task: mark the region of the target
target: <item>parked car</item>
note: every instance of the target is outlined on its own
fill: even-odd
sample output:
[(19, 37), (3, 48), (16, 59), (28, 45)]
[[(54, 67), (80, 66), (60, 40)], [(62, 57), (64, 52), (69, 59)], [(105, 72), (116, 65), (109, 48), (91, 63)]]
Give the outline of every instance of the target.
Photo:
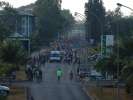
[(105, 80), (105, 78), (103, 76), (91, 75), (89, 76), (90, 80)]
[(102, 59), (102, 58), (101, 54), (95, 54), (93, 55), (88, 57), (88, 60), (91, 61), (97, 61), (101, 59)]
[(79, 68), (78, 66), (77, 73), (80, 78), (84, 78), (89, 76), (90, 72), (90, 69), (86, 66), (82, 66), (82, 64)]
[(6, 86), (0, 85), (0, 96), (7, 96), (9, 94), (10, 90), (10, 88)]

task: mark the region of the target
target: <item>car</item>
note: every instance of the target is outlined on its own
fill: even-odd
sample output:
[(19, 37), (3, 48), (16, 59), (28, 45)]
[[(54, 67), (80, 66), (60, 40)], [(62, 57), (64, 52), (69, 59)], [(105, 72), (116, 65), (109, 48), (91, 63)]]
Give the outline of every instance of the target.
[(6, 86), (0, 85), (0, 96), (7, 96), (9, 94), (10, 90), (10, 88)]
[(91, 61), (96, 61), (96, 62), (100, 60), (101, 58), (102, 60), (102, 58), (101, 54), (95, 54), (93, 55), (88, 57), (88, 60)]
[(90, 75), (89, 78), (91, 80), (104, 80), (106, 79), (102, 76), (94, 75)]
[(80, 66), (79, 68), (78, 66), (77, 72), (78, 76), (82, 78), (88, 77), (90, 73), (90, 68), (84, 66)]

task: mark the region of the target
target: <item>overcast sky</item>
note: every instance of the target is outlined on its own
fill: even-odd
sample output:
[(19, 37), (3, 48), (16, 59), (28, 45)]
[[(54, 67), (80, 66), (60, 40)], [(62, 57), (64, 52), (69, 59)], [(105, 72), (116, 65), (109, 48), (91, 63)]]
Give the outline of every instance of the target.
[[(74, 12), (72, 13), (77, 12), (78, 12), (83, 14), (84, 12), (84, 5), (86, 1), (89, 1), (87, 0), (61, 0), (63, 1), (62, 4), (62, 8), (66, 8), (71, 10), (71, 12)], [(108, 9), (112, 10), (117, 7), (116, 4), (118, 2), (128, 6), (132, 8), (133, 8), (133, 0), (103, 0), (104, 4), (104, 5), (107, 9), (108, 11)], [(32, 3), (33, 3), (37, 0), (0, 0), (1, 1), (7, 1), (11, 3), (11, 5), (14, 5), (12, 6), (17, 7), (25, 5)], [(122, 12), (126, 15), (130, 14), (132, 12), (128, 9), (124, 8), (122, 8)]]

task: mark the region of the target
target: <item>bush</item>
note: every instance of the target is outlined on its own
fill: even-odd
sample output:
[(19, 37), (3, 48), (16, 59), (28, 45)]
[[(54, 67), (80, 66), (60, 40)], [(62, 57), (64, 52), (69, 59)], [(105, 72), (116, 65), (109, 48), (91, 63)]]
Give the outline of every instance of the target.
[(124, 67), (122, 70), (122, 78), (125, 80), (126, 84), (126, 89), (127, 93), (133, 93), (133, 61), (129, 61), (131, 62), (129, 63), (125, 66)]
[(26, 57), (26, 53), (23, 47), (22, 47), (20, 42), (16, 40), (17, 41), (5, 41), (1, 44), (0, 49), (0, 57), (2, 61), (2, 62), (14, 64), (19, 65), (20, 64), (24, 64), (25, 62)]
[(7, 64), (1, 63), (0, 66), (0, 76), (5, 76), (9, 74), (10, 74), (11, 70), (15, 68), (12, 64)]
[(126, 89), (127, 93), (132, 94), (133, 94), (133, 74), (132, 74), (127, 78), (126, 83)]

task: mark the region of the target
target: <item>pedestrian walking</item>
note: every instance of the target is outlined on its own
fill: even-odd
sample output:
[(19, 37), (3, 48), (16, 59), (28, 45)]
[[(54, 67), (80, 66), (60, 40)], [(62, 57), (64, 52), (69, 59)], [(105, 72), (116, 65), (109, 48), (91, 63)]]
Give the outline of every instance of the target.
[(62, 77), (63, 73), (61, 69), (62, 68), (58, 68), (56, 73), (58, 81), (60, 81), (61, 77)]
[(30, 100), (34, 100), (33, 95), (32, 97), (31, 95)]
[(39, 69), (39, 80), (42, 81), (42, 71), (43, 70)]
[(26, 67), (25, 73), (26, 73), (28, 80), (32, 80), (33, 78), (32, 68), (30, 64), (28, 63)]
[(69, 77), (71, 81), (72, 79), (73, 81), (73, 75), (74, 77), (73, 72), (71, 69), (69, 76), (70, 75)]

